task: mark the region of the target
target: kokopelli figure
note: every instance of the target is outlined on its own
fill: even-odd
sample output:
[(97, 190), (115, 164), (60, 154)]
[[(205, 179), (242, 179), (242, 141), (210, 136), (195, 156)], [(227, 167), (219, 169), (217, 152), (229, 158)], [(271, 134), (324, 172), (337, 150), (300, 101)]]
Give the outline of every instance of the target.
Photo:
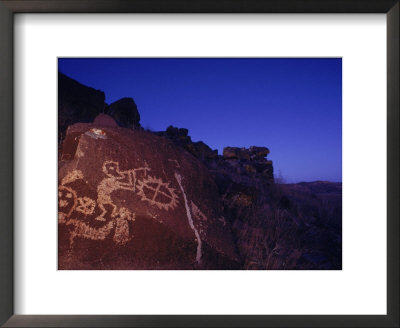
[(103, 165), (103, 171), (107, 178), (103, 179), (98, 186), (97, 189), (98, 194), (97, 203), (102, 213), (95, 220), (102, 221), (106, 221), (105, 216), (107, 212), (105, 205), (110, 205), (112, 208), (111, 217), (114, 218), (117, 214), (117, 206), (113, 202), (111, 198), (111, 194), (116, 190), (122, 189), (124, 190), (135, 191), (136, 187), (137, 176), (140, 172), (142, 176), (146, 176), (148, 171), (152, 170), (147, 167), (140, 168), (123, 171), (119, 170), (119, 163), (114, 161), (105, 161)]

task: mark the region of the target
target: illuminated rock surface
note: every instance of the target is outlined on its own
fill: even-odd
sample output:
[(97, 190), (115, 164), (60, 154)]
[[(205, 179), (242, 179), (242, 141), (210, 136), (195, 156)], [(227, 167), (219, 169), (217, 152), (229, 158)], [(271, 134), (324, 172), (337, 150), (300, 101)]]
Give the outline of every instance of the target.
[(223, 215), (223, 210), (217, 188), (208, 171), (201, 162), (166, 139), (143, 131), (138, 131), (112, 126), (109, 119), (104, 116), (99, 118), (92, 124), (78, 123), (69, 127), (64, 141), (59, 171), (59, 269), (230, 269), (239, 268), (239, 261), (234, 245), (229, 225)]

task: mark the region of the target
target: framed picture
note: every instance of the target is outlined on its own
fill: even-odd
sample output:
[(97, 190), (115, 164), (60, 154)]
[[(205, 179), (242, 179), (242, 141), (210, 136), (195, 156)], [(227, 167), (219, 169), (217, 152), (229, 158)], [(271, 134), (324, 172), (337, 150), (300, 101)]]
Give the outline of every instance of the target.
[(399, 195), (399, 1), (246, 1), (219, 2), (149, 1), (5, 1), (0, 1), (1, 132), (1, 236), (0, 323), (5, 326), (252, 326), (279, 327), (316, 326), (398, 327)]

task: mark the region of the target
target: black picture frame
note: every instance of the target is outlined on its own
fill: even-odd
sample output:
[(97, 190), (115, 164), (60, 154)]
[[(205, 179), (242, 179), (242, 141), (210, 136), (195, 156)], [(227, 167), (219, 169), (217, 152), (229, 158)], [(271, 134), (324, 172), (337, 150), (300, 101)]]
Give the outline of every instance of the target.
[[(400, 0), (198, 0), (26, 0), (0, 0), (0, 175), (0, 323), (6, 327), (162, 327), (170, 326), (181, 327), (381, 327), (399, 327), (399, 149), (399, 16)], [(387, 248), (387, 315), (274, 315), (236, 316), (212, 315), (162, 315), (158, 316), (146, 315), (119, 316), (85, 315), (14, 315), (13, 281), (13, 208), (14, 204), (13, 185), (14, 178), (13, 109), (13, 18), (15, 13), (385, 13), (387, 17)]]

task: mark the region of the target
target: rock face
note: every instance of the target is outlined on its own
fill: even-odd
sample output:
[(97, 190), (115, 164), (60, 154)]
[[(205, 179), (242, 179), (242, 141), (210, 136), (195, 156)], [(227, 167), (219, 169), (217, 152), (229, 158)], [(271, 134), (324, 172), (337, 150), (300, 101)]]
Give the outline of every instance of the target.
[(58, 112), (59, 142), (60, 144), (65, 135), (66, 130), (68, 126), (77, 122), (92, 122), (98, 114), (104, 112), (106, 108), (105, 95), (103, 92), (90, 87), (85, 86), (78, 82), (59, 72), (58, 75)]
[(193, 142), (188, 134), (188, 129), (184, 128), (178, 128), (173, 126), (169, 126), (165, 131), (158, 132), (154, 132), (154, 134), (165, 137), (172, 141), (175, 144), (181, 147), (187, 151), (195, 157), (200, 160), (206, 165), (210, 160), (216, 160), (218, 156), (218, 151), (212, 149), (202, 141), (197, 142)]
[(240, 263), (233, 240), (229, 223), (224, 216), (218, 189), (208, 170), (201, 162), (166, 139), (147, 132), (117, 127), (105, 114), (91, 124), (77, 123), (68, 128), (62, 150), (62, 160), (59, 167), (59, 269), (240, 269)]
[(274, 187), (274, 181), (272, 161), (270, 161), (265, 158), (269, 152), (267, 148), (253, 146), (249, 148), (226, 147), (223, 151), (223, 155), (216, 164), (209, 165), (209, 169), (215, 180), (219, 188), (220, 195), (223, 200), (224, 212), (231, 225), (235, 242), (239, 252), (243, 269), (267, 269), (266, 260), (270, 252), (268, 245), (271, 239), (271, 234), (274, 230), (266, 222), (266, 210), (271, 202), (271, 194)]
[(232, 147), (225, 147), (223, 151), (223, 157), (226, 159), (233, 159), (254, 160), (261, 160), (261, 161), (270, 153), (269, 149), (265, 147), (260, 147), (252, 146), (248, 149), (244, 148)]
[[(249, 149), (245, 148), (229, 147), (225, 147), (223, 151), (223, 158), (233, 169), (230, 174), (233, 180), (237, 181), (244, 177), (250, 177), (253, 181), (261, 179), (262, 183), (266, 183), (269, 184), (274, 182), (272, 161), (268, 160), (265, 158), (269, 153), (269, 149), (265, 147), (261, 147), (251, 146)], [(236, 171), (236, 178), (235, 175), (235, 169)]]
[[(165, 132), (156, 132), (161, 136), (167, 138), (202, 162), (207, 168), (217, 185), (224, 210), (224, 216), (230, 224), (235, 245), (239, 253), (242, 269), (341, 269), (341, 184), (319, 182), (290, 185), (279, 185), (274, 182), (272, 161), (268, 160), (269, 148), (253, 146), (247, 148), (225, 147), (222, 157), (202, 142), (192, 142), (187, 129), (170, 126)], [(206, 146), (200, 149), (201, 144)]]
[(244, 148), (230, 147), (225, 147), (223, 151), (223, 156), (219, 156), (217, 150), (213, 150), (202, 141), (193, 142), (188, 134), (188, 130), (184, 128), (178, 128), (173, 126), (169, 126), (166, 131), (154, 132), (154, 134), (167, 138), (177, 145), (181, 147), (198, 159), (216, 176), (224, 176), (230, 180), (240, 183), (248, 183), (252, 185), (257, 182), (270, 184), (274, 182), (272, 161), (267, 160), (266, 157), (269, 153), (269, 149), (265, 147), (260, 147), (252, 146), (248, 149)]
[(111, 116), (104, 114), (100, 113), (95, 119), (93, 123), (96, 125), (112, 127), (118, 127), (117, 123), (115, 121)]
[(111, 104), (110, 104), (107, 110), (107, 114), (113, 117), (116, 121), (119, 126), (134, 129), (140, 128), (139, 120), (140, 122), (140, 116), (136, 104), (132, 98), (123, 98)]
[[(218, 155), (217, 151), (213, 150), (202, 142), (192, 142), (187, 130), (171, 126), (164, 132), (156, 132), (156, 134), (167, 138), (202, 162), (207, 168), (218, 187), (219, 195), (221, 199), (226, 220), (230, 223), (234, 240), (240, 256), (242, 269), (266, 269), (268, 265), (266, 259), (273, 253), (270, 247), (274, 242), (270, 235), (274, 233), (275, 227), (272, 227), (266, 218), (273, 212), (267, 205), (273, 197), (271, 193), (274, 188), (274, 181), (272, 161), (267, 160), (266, 157), (269, 153), (269, 149), (265, 147), (258, 147), (254, 146), (247, 148), (225, 147), (222, 156)], [(296, 263), (287, 263), (288, 268)], [(281, 269), (286, 267), (276, 266), (275, 269)], [(283, 263), (278, 261), (280, 266)]]

